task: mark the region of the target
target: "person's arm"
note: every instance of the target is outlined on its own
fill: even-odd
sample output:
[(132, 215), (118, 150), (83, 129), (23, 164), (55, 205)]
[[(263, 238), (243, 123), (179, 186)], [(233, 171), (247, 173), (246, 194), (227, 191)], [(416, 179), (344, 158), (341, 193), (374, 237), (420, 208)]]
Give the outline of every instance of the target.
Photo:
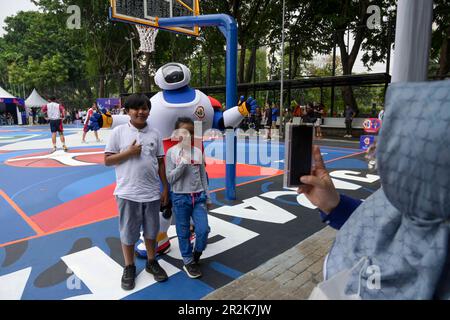
[(44, 105), (41, 109), (41, 111), (43, 114), (45, 120), (48, 120), (48, 116), (47, 114), (48, 110), (47, 105)]
[(206, 194), (207, 199), (206, 203), (207, 202), (208, 209), (210, 209), (212, 202), (210, 195), (208, 183), (208, 180), (205, 165), (205, 160), (203, 156), (202, 157), (202, 162), (200, 165), (200, 176), (202, 185)]
[(303, 176), (300, 181), (305, 184), (298, 188), (298, 193), (303, 193), (311, 203), (319, 208), (323, 221), (328, 223), (332, 227), (336, 229), (340, 229), (354, 211), (361, 203), (361, 202), (339, 194), (335, 188), (332, 180), (326, 169), (318, 146), (314, 146), (313, 150), (314, 164), (311, 176)]
[(174, 155), (173, 152), (177, 149), (169, 149), (169, 151), (166, 158), (166, 175), (168, 183), (172, 185), (173, 184), (180, 179), (184, 172), (186, 168), (189, 164), (181, 157), (180, 156), (181, 161), (177, 165), (176, 160), (179, 156), (180, 155)]
[(158, 173), (161, 180), (163, 186), (163, 190), (161, 196), (161, 203), (164, 207), (168, 204), (169, 198), (169, 187), (166, 175), (166, 171), (164, 157), (158, 157), (158, 162), (159, 168)]
[(135, 140), (131, 146), (127, 149), (121, 152), (114, 153), (109, 150), (108, 145), (106, 149), (104, 161), (106, 166), (113, 166), (118, 165), (124, 162), (133, 157), (137, 157), (140, 156), (142, 150), (142, 146), (141, 145), (137, 145), (136, 140)]
[(363, 202), (360, 200), (354, 199), (345, 195), (341, 194), (339, 203), (336, 208), (334, 208), (331, 212), (327, 213), (319, 209), (320, 214), (323, 222), (328, 224), (331, 227), (338, 230), (343, 226), (348, 219), (359, 206)]
[(63, 119), (65, 118), (65, 110), (64, 106), (60, 104), (59, 108), (60, 112), (60, 116), (62, 120)]

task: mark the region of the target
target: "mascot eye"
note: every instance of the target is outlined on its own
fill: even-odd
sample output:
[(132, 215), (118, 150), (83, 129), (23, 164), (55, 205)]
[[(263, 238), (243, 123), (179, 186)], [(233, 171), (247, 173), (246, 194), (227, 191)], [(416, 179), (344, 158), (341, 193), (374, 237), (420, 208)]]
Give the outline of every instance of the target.
[(176, 65), (170, 65), (163, 69), (163, 75), (166, 82), (171, 84), (181, 82), (184, 80), (184, 74), (183, 70), (180, 66)]

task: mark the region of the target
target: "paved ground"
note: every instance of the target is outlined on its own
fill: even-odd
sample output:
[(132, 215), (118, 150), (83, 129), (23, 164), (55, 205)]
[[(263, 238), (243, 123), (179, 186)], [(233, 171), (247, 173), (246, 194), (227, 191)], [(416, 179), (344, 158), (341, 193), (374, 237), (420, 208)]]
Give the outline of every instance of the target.
[[(71, 150), (67, 153), (60, 151), (50, 153), (50, 136), (47, 126), (29, 127), (0, 127), (0, 298), (33, 300), (48, 299), (160, 299), (171, 300), (226, 299), (306, 299), (314, 284), (321, 280), (322, 261), (335, 234), (330, 230), (317, 233), (325, 227), (315, 208), (306, 198), (283, 186), (284, 144), (273, 139), (269, 144), (265, 139), (246, 139), (238, 141), (237, 190), (238, 200), (227, 201), (223, 188), (225, 184), (224, 144), (221, 139), (205, 142), (205, 154), (215, 161), (207, 167), (214, 206), (210, 213), (209, 222), (212, 230), (202, 261), (203, 278), (193, 281), (184, 273), (174, 225), (169, 228), (172, 250), (159, 259), (170, 272), (170, 282), (156, 283), (144, 270), (145, 260), (136, 260), (139, 275), (138, 286), (133, 292), (123, 292), (119, 285), (124, 263), (118, 235), (116, 206), (112, 194), (115, 182), (114, 170), (103, 165), (104, 145), (109, 136), (110, 130), (100, 131), (102, 143), (81, 144), (81, 128), (66, 127), (66, 142)], [(316, 141), (338, 189), (351, 197), (365, 199), (379, 187), (379, 176), (368, 175), (367, 164), (357, 142), (324, 139)]]
[(336, 232), (333, 228), (326, 227), (290, 249), (234, 281), (206, 296), (202, 300), (300, 300), (307, 299), (315, 286), (323, 280), (323, 264), (325, 256), (329, 251), (335, 238)]

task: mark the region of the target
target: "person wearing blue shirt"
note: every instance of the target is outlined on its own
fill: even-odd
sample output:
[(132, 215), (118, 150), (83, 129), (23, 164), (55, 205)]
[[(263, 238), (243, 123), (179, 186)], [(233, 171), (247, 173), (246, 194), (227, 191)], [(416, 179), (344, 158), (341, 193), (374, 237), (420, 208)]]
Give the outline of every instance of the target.
[(278, 124), (276, 124), (279, 114), (279, 107), (275, 105), (274, 106), (272, 109), (272, 124), (276, 126)]

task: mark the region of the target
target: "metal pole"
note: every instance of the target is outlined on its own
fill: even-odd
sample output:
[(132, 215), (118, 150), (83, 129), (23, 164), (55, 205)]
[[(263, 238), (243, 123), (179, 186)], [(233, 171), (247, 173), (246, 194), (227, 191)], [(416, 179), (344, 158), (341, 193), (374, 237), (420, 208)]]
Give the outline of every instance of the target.
[(134, 61), (133, 45), (133, 41), (134, 37), (133, 36), (130, 40), (131, 53), (132, 71), (132, 93), (135, 93), (135, 78)]
[[(333, 59), (332, 76), (335, 77), (336, 73), (336, 45), (335, 38), (336, 34), (334, 34), (333, 39)], [(334, 112), (335, 94), (335, 90), (334, 81), (333, 79), (333, 84), (331, 90), (331, 101), (330, 116), (333, 117)]]
[(280, 129), (279, 133), (281, 138), (284, 137), (284, 56), (285, 34), (285, 0), (283, 0), (282, 17), (282, 34), (281, 55), (281, 76), (280, 80), (281, 84), (280, 93)]
[(395, 43), (394, 61), (392, 79), (392, 83), (399, 82), (405, 82), (426, 81), (428, 77), (428, 73), (429, 55), (431, 43), (433, 12), (433, 0), (398, 0)]

